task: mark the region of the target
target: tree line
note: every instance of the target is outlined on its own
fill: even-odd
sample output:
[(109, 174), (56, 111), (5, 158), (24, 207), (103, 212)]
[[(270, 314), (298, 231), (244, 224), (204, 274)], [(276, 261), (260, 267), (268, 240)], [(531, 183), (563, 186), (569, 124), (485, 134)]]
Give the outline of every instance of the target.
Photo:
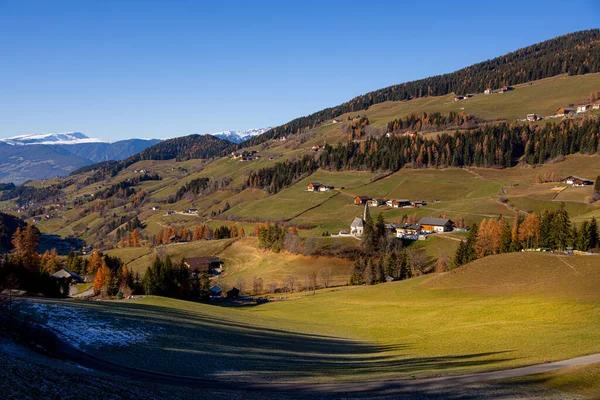
[(520, 251), (526, 249), (541, 249), (564, 251), (568, 246), (576, 250), (589, 251), (600, 247), (600, 229), (595, 218), (584, 221), (579, 229), (571, 224), (568, 214), (562, 202), (557, 210), (546, 210), (539, 216), (534, 212), (523, 219), (515, 217), (512, 227), (504, 218), (494, 219), (485, 219), (471, 227), (466, 239), (461, 242), (456, 251), (452, 260), (452, 266), (457, 267), (485, 256)]
[(336, 146), (326, 145), (318, 158), (308, 155), (299, 160), (283, 162), (251, 172), (246, 180), (246, 186), (262, 188), (270, 193), (275, 193), (309, 175), (319, 168), (338, 171), (345, 170), (396, 171), (404, 167), (414, 168), (475, 166), (480, 167), (509, 167), (518, 162), (530, 164), (540, 164), (564, 155), (578, 153), (595, 154), (600, 148), (600, 118), (585, 118), (577, 123), (571, 119), (555, 123), (547, 123), (544, 127), (519, 124), (512, 125), (505, 123), (485, 126), (469, 132), (457, 132), (453, 135), (443, 133), (432, 139), (427, 139), (420, 136), (381, 137), (349, 142), (345, 144), (340, 143)]

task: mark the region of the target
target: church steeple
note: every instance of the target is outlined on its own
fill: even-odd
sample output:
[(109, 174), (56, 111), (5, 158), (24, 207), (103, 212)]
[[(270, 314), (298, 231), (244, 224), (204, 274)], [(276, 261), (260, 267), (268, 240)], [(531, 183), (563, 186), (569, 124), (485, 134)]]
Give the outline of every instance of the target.
[(368, 202), (366, 202), (364, 211), (363, 220), (366, 222), (368, 218), (369, 216), (370, 218), (370, 214), (368, 206)]

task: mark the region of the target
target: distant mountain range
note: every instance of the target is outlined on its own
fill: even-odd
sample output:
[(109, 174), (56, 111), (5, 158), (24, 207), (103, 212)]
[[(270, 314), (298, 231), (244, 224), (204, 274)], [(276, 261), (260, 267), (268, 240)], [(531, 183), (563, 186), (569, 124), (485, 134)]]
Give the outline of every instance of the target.
[(43, 179), (66, 175), (70, 172), (81, 167), (108, 160), (122, 160), (162, 141), (157, 139), (130, 139), (111, 143), (101, 139), (91, 138), (80, 132), (68, 132), (66, 133), (53, 133), (15, 136), (10, 138), (0, 139), (0, 182), (12, 182), (17, 184), (30, 179)]
[[(167, 148), (174, 139), (164, 141), (157, 139), (129, 139), (110, 143), (104, 139), (91, 138), (80, 132), (65, 132), (23, 135), (0, 139), (0, 182), (11, 182), (18, 184), (31, 179), (45, 179), (57, 176), (64, 176), (77, 169), (100, 162), (111, 160), (121, 161), (135, 155), (152, 146), (161, 142), (165, 143), (164, 149), (155, 150), (162, 154), (155, 154), (152, 159), (160, 159), (167, 156)], [(199, 154), (212, 153), (217, 150), (221, 151), (228, 146), (228, 142), (239, 144), (247, 139), (262, 134), (271, 128), (261, 128), (242, 131), (224, 131), (207, 134), (227, 142), (217, 143), (204, 138), (200, 135), (192, 135), (198, 143), (187, 157), (193, 157)]]
[(268, 128), (250, 129), (243, 131), (226, 131), (211, 133), (211, 135), (219, 138), (227, 140), (234, 143), (238, 144), (246, 140), (251, 137), (258, 136), (271, 129), (271, 127), (266, 127)]

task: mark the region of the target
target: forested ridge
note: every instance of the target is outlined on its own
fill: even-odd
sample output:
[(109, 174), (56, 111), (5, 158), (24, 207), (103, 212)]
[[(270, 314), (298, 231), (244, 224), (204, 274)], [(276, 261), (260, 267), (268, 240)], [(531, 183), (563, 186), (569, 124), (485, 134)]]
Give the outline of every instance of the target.
[(523, 48), (499, 57), (472, 65), (454, 72), (391, 86), (362, 95), (338, 106), (325, 109), (293, 120), (283, 125), (276, 127), (261, 135), (242, 142), (241, 147), (250, 147), (274, 138), (278, 138), (300, 132), (303, 128), (311, 128), (345, 113), (364, 110), (373, 105), (388, 101), (398, 101), (427, 96), (439, 96), (451, 93), (463, 94), (470, 93), (481, 93), (488, 87), (496, 89), (506, 85), (515, 85), (562, 74), (577, 75), (600, 71), (600, 29), (592, 29), (568, 34)]
[(283, 162), (250, 173), (246, 181), (246, 186), (263, 188), (271, 193), (275, 193), (320, 168), (337, 171), (344, 170), (396, 171), (404, 167), (416, 168), (433, 167), (458, 167), (469, 166), (507, 168), (519, 162), (530, 164), (541, 164), (560, 156), (577, 153), (594, 154), (600, 150), (600, 119), (591, 117), (580, 121), (566, 120), (556, 123), (550, 122), (543, 126), (531, 126), (527, 124), (512, 124), (505, 123), (485, 126), (469, 132), (457, 132), (453, 135), (444, 133), (433, 139), (427, 139), (420, 136), (385, 136), (340, 144), (336, 146), (326, 145), (318, 157), (307, 155), (300, 160)]

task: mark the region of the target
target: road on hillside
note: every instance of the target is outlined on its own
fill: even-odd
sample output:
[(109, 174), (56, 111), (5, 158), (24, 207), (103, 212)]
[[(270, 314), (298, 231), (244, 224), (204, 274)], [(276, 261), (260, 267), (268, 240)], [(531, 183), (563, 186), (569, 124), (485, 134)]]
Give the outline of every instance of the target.
[(94, 357), (77, 349), (66, 343), (62, 342), (57, 350), (60, 354), (69, 360), (88, 368), (107, 373), (123, 378), (168, 385), (184, 386), (194, 388), (220, 390), (246, 390), (264, 392), (288, 392), (301, 393), (346, 394), (377, 393), (386, 394), (415, 392), (437, 388), (457, 386), (490, 381), (514, 378), (554, 371), (559, 369), (596, 363), (600, 363), (600, 353), (559, 361), (517, 368), (462, 375), (410, 380), (404, 379), (381, 381), (368, 381), (324, 384), (320, 383), (270, 383), (228, 382), (185, 376), (172, 375), (132, 368), (107, 361)]

